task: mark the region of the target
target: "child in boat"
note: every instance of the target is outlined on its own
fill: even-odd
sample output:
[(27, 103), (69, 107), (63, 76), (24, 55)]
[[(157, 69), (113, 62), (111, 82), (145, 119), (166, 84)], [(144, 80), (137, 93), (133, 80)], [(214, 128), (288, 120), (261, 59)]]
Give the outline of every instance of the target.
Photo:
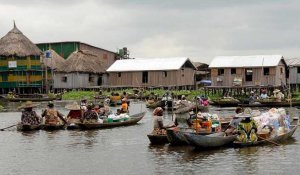
[(69, 110), (70, 110), (66, 118), (67, 118), (67, 123), (69, 124), (73, 124), (80, 123), (80, 120), (82, 116), (83, 112), (80, 107), (81, 106), (76, 103), (78, 102), (74, 102), (73, 104), (66, 105), (66, 107), (65, 108)]
[(90, 102), (87, 106), (87, 111), (85, 111), (82, 118), (81, 117), (81, 122), (84, 123), (97, 123), (99, 118), (98, 119), (98, 115), (93, 109), (94, 105), (91, 103)]
[(23, 109), (21, 117), (21, 124), (26, 125), (39, 125), (41, 120), (41, 119), (37, 114), (34, 110), (33, 112), (33, 107), (35, 107), (38, 105), (34, 105), (31, 101), (28, 101), (26, 102), (19, 107), (19, 109)]
[(155, 135), (165, 135), (166, 133), (166, 129), (163, 125), (163, 109), (161, 107), (157, 107), (153, 112), (154, 121), (153, 122), (153, 129), (152, 134)]
[(62, 114), (55, 109), (54, 107), (54, 103), (51, 101), (50, 101), (47, 106), (48, 106), (47, 109), (44, 110), (41, 116), (44, 117), (45, 117), (45, 124), (48, 125), (58, 125), (62, 124), (62, 122), (65, 124), (68, 122), (64, 119), (63, 114)]

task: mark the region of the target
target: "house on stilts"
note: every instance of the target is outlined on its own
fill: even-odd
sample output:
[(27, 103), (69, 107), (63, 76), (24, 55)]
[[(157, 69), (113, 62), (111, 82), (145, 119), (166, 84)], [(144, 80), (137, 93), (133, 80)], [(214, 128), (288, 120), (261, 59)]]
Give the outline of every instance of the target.
[(111, 65), (107, 70), (108, 75), (108, 82), (110, 87), (125, 87), (123, 88), (131, 87), (160, 88), (183, 89), (195, 89), (195, 73), (196, 69), (190, 60), (186, 57), (180, 58), (162, 58), (134, 59), (118, 60)]
[(72, 53), (65, 61), (65, 62), (60, 65), (55, 69), (53, 77), (54, 81), (54, 90), (59, 91), (65, 89), (87, 89), (96, 87), (100, 87), (103, 85), (107, 84), (107, 74), (105, 73), (106, 65), (96, 54), (90, 51), (86, 50), (79, 50)]
[(17, 93), (43, 93), (43, 72), (40, 59), (42, 53), (40, 49), (32, 42), (19, 30), (15, 24), (12, 30), (8, 32), (5, 36), (0, 39), (0, 93), (7, 93), (10, 91), (14, 91)]
[(233, 89), (244, 90), (251, 90), (259, 88), (267, 88), (271, 90), (278, 88), (282, 89), (286, 86), (287, 82), (287, 65), (282, 55), (255, 55), (253, 56), (218, 56), (213, 59), (209, 66), (211, 70), (211, 79), (212, 85), (206, 88), (208, 90), (215, 90), (222, 89), (224, 93), (224, 91), (228, 91)]

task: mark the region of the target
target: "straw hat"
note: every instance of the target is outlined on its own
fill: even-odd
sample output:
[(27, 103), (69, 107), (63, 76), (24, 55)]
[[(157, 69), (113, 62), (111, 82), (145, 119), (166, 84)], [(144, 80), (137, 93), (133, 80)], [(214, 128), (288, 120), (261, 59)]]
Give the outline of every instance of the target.
[(69, 104), (65, 106), (66, 109), (71, 110), (80, 110), (80, 104), (79, 106), (77, 102), (73, 102), (72, 104)]
[(254, 94), (254, 91), (251, 91), (250, 94)]
[(38, 106), (37, 104), (32, 103), (32, 101), (27, 101), (24, 103), (19, 107), (18, 106), (19, 109), (32, 108)]
[(281, 91), (279, 89), (275, 89), (273, 92), (273, 93), (277, 93)]

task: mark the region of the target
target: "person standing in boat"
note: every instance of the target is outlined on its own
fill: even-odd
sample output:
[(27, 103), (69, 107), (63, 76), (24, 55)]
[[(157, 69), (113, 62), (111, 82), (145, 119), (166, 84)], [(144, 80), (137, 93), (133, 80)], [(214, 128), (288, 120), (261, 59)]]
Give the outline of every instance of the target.
[[(226, 130), (225, 131), (226, 135), (231, 135), (235, 134), (236, 128), (237, 130), (238, 125), (242, 120), (242, 118), (236, 117), (236, 115), (235, 115), (230, 122)], [(237, 115), (242, 113), (243, 113), (243, 108), (239, 107), (237, 107), (235, 111), (235, 112)]]
[(82, 117), (81, 120), (82, 123), (97, 123), (99, 118), (97, 113), (93, 110), (94, 105), (91, 103), (90, 102), (87, 106), (87, 111), (84, 112)]
[(64, 118), (63, 113), (62, 115), (59, 111), (54, 108), (54, 103), (51, 101), (49, 101), (46, 109), (43, 111), (41, 116), (44, 117), (45, 117), (45, 124), (48, 125), (61, 125), (62, 123), (67, 124), (67, 122)]
[(34, 105), (31, 101), (28, 101), (26, 102), (19, 107), (19, 109), (23, 109), (21, 117), (21, 124), (26, 125), (39, 125), (41, 121), (41, 119), (33, 109), (33, 108), (37, 106), (38, 105)]
[(257, 132), (257, 126), (254, 120), (251, 119), (251, 115), (250, 114), (242, 113), (235, 116), (242, 119), (242, 121), (238, 124), (237, 131), (238, 134), (237, 139), (241, 142), (253, 142), (257, 141), (258, 138), (256, 134)]
[(68, 124), (75, 124), (80, 123), (80, 120), (83, 114), (83, 110), (81, 110), (80, 105), (77, 104), (77, 102), (73, 102), (75, 103), (67, 105), (64, 107), (69, 110), (70, 110), (66, 118)]
[(166, 133), (166, 127), (164, 127), (163, 122), (163, 109), (160, 107), (158, 107), (154, 109), (153, 114), (153, 119), (154, 117), (153, 124), (153, 129), (152, 134), (155, 135), (165, 135)]

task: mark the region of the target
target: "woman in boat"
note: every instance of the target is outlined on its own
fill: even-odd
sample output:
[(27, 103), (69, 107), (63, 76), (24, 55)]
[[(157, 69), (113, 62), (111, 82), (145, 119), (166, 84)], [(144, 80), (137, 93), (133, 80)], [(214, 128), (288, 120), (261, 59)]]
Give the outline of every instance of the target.
[(90, 102), (87, 106), (87, 111), (85, 111), (81, 119), (81, 122), (84, 123), (97, 123), (99, 118), (97, 113), (93, 110), (94, 105), (91, 103)]
[(239, 114), (237, 114), (236, 117), (241, 118), (242, 118), (242, 121), (238, 124), (237, 131), (238, 135), (237, 137), (238, 141), (243, 142), (253, 142), (257, 141), (258, 138), (256, 134), (257, 132), (257, 126), (254, 120), (251, 119), (251, 115), (243, 113)]
[[(236, 128), (237, 130), (238, 125), (242, 120), (242, 118), (236, 117), (236, 115), (235, 115), (230, 122), (226, 130), (225, 131), (226, 135), (231, 135), (235, 134)], [(243, 108), (239, 107), (237, 107), (235, 111), (236, 114), (244, 113), (243, 112)]]
[(121, 109), (119, 110), (121, 110), (120, 113), (128, 113), (128, 105), (125, 99), (122, 99)]
[(49, 101), (47, 107), (43, 112), (41, 116), (44, 117), (45, 117), (45, 125), (62, 125), (62, 121), (65, 124), (68, 122), (64, 119), (63, 114), (62, 114), (57, 110), (54, 108), (54, 103), (51, 101)]
[(267, 90), (266, 89), (262, 89), (260, 97), (261, 99), (265, 99), (269, 98), (267, 94)]
[(166, 135), (166, 129), (163, 125), (163, 109), (161, 107), (157, 107), (153, 112), (153, 118), (154, 116), (153, 125), (153, 129), (152, 134), (155, 135)]
[(67, 123), (70, 124), (76, 124), (80, 123), (80, 120), (82, 116), (83, 112), (83, 110), (81, 110), (80, 105), (77, 104), (77, 102), (72, 103), (74, 104), (70, 104), (65, 107), (66, 109), (70, 110), (66, 118), (67, 118)]
[(34, 110), (33, 112), (33, 107), (35, 107), (38, 105), (34, 105), (31, 101), (28, 101), (26, 102), (18, 108), (21, 109), (23, 109), (21, 117), (21, 124), (26, 125), (39, 125), (41, 121), (41, 119), (37, 114)]

